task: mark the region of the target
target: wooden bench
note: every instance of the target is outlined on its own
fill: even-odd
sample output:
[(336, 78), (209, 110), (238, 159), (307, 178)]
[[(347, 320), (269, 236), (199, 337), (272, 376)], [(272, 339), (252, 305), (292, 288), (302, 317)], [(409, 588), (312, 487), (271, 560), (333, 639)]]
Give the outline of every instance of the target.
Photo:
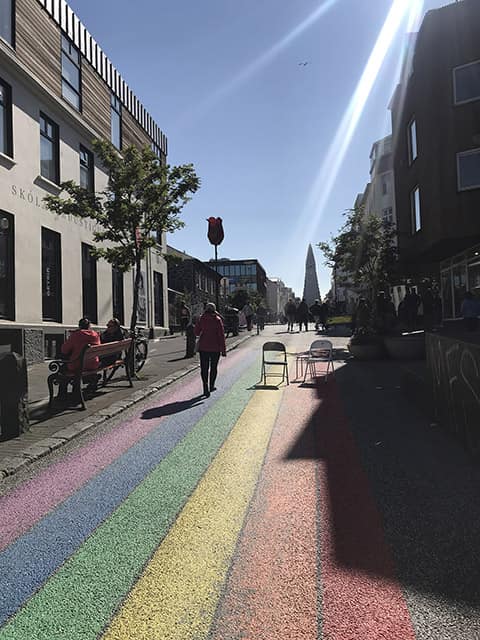
[[(54, 385), (62, 385), (65, 389), (71, 384), (83, 411), (86, 407), (82, 387), (82, 381), (96, 380), (98, 374), (103, 374), (102, 386), (106, 386), (118, 369), (124, 367), (130, 387), (134, 387), (131, 376), (131, 363), (133, 355), (132, 351), (134, 342), (133, 338), (97, 345), (86, 345), (82, 350), (78, 358), (67, 360), (55, 360), (49, 363), (50, 374), (47, 380), (49, 392), (49, 408), (53, 407)], [(88, 365), (96, 358), (100, 359), (98, 367)], [(68, 365), (74, 365), (74, 371), (69, 370)], [(121, 357), (112, 359), (116, 355)], [(103, 364), (101, 358), (105, 359)]]

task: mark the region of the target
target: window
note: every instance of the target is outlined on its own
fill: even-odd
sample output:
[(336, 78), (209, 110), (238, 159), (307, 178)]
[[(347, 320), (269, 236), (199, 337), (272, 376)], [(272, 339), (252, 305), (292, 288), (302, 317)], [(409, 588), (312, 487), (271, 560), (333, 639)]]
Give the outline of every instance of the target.
[(11, 87), (0, 79), (0, 152), (13, 158), (12, 124)]
[(62, 322), (62, 297), (61, 274), (61, 235), (42, 226), (42, 318), (47, 321)]
[(0, 37), (13, 47), (14, 45), (14, 36), (15, 28), (14, 30), (15, 12), (15, 4), (14, 0), (0, 0)]
[(92, 247), (88, 244), (82, 243), (81, 247), (82, 259), (82, 281), (83, 285), (82, 294), (82, 304), (83, 308), (82, 312), (83, 316), (88, 318), (93, 323), (97, 323), (97, 272), (96, 259), (92, 256), (91, 251)]
[(464, 102), (480, 99), (480, 61), (478, 61), (458, 67), (453, 70), (454, 76), (454, 101), (456, 105)]
[(0, 211), (0, 318), (14, 320), (14, 217), (7, 213)]
[(164, 326), (163, 291), (163, 276), (161, 273), (154, 271), (154, 314), (155, 326)]
[(421, 229), (421, 221), (420, 198), (420, 192), (419, 187), (415, 187), (415, 188), (411, 193), (411, 226), (412, 234), (414, 234)]
[(60, 182), (59, 159), (59, 130), (57, 125), (41, 112), (40, 117), (40, 132), (41, 136), (40, 153), (40, 168), (41, 176), (57, 184)]
[(78, 110), (81, 110), (81, 83), (80, 60), (80, 51), (62, 34), (61, 54), (62, 68), (62, 97), (66, 99), (70, 104)]
[(124, 279), (123, 272), (116, 267), (112, 267), (112, 292), (113, 312), (113, 316), (119, 320), (120, 324), (124, 324)]
[(480, 149), (470, 151), (457, 153), (457, 178), (458, 190), (460, 191), (480, 188)]
[(387, 207), (382, 210), (382, 219), (384, 222), (392, 224), (393, 222), (393, 208), (391, 207)]
[(417, 141), (416, 122), (414, 118), (408, 125), (408, 151), (409, 165), (417, 158)]
[(385, 195), (388, 193), (388, 184), (385, 178), (383, 178), (382, 181), (382, 194)]
[(117, 149), (121, 149), (121, 104), (119, 99), (115, 95), (111, 94), (111, 142)]
[(80, 156), (80, 186), (89, 192), (94, 193), (94, 158), (93, 153), (89, 151), (84, 147), (80, 144), (79, 158)]

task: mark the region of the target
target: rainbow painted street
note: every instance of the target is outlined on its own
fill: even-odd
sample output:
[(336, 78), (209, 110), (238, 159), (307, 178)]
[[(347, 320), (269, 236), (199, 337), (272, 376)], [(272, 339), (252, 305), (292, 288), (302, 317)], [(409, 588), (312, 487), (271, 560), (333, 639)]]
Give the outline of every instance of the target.
[[(480, 639), (480, 508), (478, 504), (480, 473), (466, 464), (463, 452), (443, 434), (428, 428), (428, 420), (403, 398), (394, 370), (386, 363), (367, 364), (345, 361), (345, 353), (338, 342), (335, 376), (325, 382), (320, 368), (319, 377), (276, 387), (260, 383), (260, 353), (265, 336), (255, 337), (221, 361), (217, 389), (208, 399), (202, 398), (199, 374), (192, 374), (94, 433), (86, 435), (32, 467), (21, 477), (0, 486), (0, 640), (201, 640), (290, 640), (301, 639), (348, 640)], [(288, 346), (291, 379), (295, 377), (295, 353), (304, 350), (313, 338), (311, 333), (276, 336)]]

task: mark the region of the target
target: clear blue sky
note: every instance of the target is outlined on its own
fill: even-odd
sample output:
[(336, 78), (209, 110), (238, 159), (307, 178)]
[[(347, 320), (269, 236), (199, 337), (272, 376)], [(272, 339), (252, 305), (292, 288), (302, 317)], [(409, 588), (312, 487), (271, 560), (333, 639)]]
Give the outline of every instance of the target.
[[(280, 277), (301, 296), (307, 246), (329, 238), (342, 224), (342, 212), (352, 206), (357, 193), (362, 192), (368, 179), (369, 155), (372, 143), (390, 132), (390, 120), (387, 108), (398, 74), (407, 24), (405, 18), (379, 71), (350, 142), (341, 150), (344, 134), (334, 139), (394, 0), (139, 0), (69, 0), (70, 5), (169, 139), (169, 164), (193, 163), (203, 185), (182, 213), (186, 228), (168, 237), (168, 243), (205, 261), (213, 256), (213, 247), (208, 243), (206, 218), (213, 215), (224, 219), (225, 239), (218, 252), (223, 258), (258, 258), (270, 277)], [(330, 289), (330, 276), (319, 250), (314, 247), (322, 296)], [(449, 0), (425, 0), (422, 12), (447, 4)], [(402, 0), (404, 5), (420, 0)], [(335, 163), (339, 164), (334, 181)]]

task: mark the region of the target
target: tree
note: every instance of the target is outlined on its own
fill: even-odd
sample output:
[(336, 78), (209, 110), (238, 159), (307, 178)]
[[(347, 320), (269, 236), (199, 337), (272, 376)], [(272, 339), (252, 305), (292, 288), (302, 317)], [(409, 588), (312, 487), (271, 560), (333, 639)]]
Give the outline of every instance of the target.
[(373, 213), (366, 214), (363, 207), (358, 207), (345, 212), (346, 219), (337, 236), (332, 237), (331, 242), (320, 242), (318, 245), (326, 260), (325, 264), (342, 273), (358, 287), (364, 291), (374, 305), (378, 292), (390, 282), (395, 272), (397, 253), (395, 242), (396, 233), (393, 224), (385, 222)]
[(72, 181), (62, 182), (61, 187), (65, 193), (58, 196), (46, 196), (45, 201), (48, 208), (56, 214), (92, 219), (98, 224), (94, 233), (94, 241), (98, 246), (92, 249), (92, 254), (98, 258), (102, 258), (123, 272), (133, 269), (135, 274), (130, 329), (134, 330), (137, 321), (138, 297), (141, 278), (141, 263), (148, 249), (156, 244), (154, 234), (173, 231), (185, 225), (179, 218), (180, 211), (200, 186), (200, 181), (195, 172), (192, 164), (171, 167), (162, 163), (148, 146), (140, 149), (132, 145), (122, 150), (122, 155), (106, 140), (93, 140), (93, 147), (108, 176), (107, 186), (102, 193), (91, 193)]

